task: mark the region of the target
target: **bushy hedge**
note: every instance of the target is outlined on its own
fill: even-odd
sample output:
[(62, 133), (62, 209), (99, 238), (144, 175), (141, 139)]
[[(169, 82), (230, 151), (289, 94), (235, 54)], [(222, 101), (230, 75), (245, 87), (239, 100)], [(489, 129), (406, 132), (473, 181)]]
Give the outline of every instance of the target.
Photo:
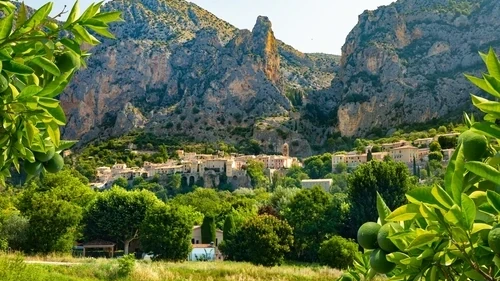
[(321, 264), (331, 266), (329, 267), (340, 269), (346, 269), (353, 265), (354, 259), (358, 251), (358, 245), (354, 241), (344, 238), (340, 236), (333, 236), (331, 239), (324, 241), (321, 245), (319, 252), (319, 256)]

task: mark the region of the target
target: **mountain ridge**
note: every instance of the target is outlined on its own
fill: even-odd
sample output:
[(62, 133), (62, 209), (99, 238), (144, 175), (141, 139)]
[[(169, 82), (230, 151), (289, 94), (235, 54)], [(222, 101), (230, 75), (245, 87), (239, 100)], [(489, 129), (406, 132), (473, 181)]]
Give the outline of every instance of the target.
[[(136, 128), (143, 128), (162, 134), (177, 136), (194, 135), (197, 141), (228, 140), (232, 142), (240, 142), (251, 136), (257, 118), (289, 114), (293, 107), (286, 95), (288, 90), (307, 91), (328, 87), (334, 75), (336, 61), (334, 56), (313, 54), (303, 54), (275, 38), (270, 20), (266, 17), (259, 17), (252, 31), (237, 29), (192, 3), (174, 0), (144, 0), (140, 1), (116, 0), (105, 4), (104, 10), (122, 10), (125, 22), (112, 26), (111, 30), (118, 39), (114, 41), (105, 40), (103, 44), (92, 50), (93, 54), (88, 63), (89, 68), (79, 72), (60, 100), (68, 115), (68, 124), (63, 132), (66, 138), (80, 138), (83, 144), (96, 138), (118, 136)], [(234, 130), (250, 132), (234, 137)], [(297, 134), (303, 144), (308, 147), (308, 142)]]
[(82, 145), (93, 140), (119, 136), (138, 129), (166, 137), (189, 139), (198, 142), (227, 142), (232, 144), (257, 145), (265, 152), (278, 152), (283, 143), (291, 143), (291, 155), (307, 156), (325, 149), (335, 149), (335, 144), (344, 142), (343, 138), (376, 135), (383, 136), (406, 124), (424, 123), (450, 117), (454, 119), (470, 108), (468, 93), (478, 91), (464, 79), (463, 72), (477, 74), (483, 70), (477, 51), (485, 51), (489, 46), (500, 47), (500, 42), (492, 36), (500, 27), (500, 2), (489, 0), (401, 0), (373, 11), (368, 10), (359, 16), (359, 21), (348, 36), (341, 57), (322, 54), (304, 54), (275, 38), (271, 21), (266, 17), (259, 17), (252, 31), (238, 29), (192, 3), (180, 0), (114, 0), (106, 4), (104, 10), (123, 10), (125, 21), (111, 28), (118, 40), (107, 41), (93, 50), (88, 69), (81, 70), (60, 100), (69, 119), (63, 135), (68, 138), (80, 138)]
[(441, 118), (455, 118), (461, 116), (463, 111), (472, 110), (469, 100), (469, 94), (480, 92), (464, 78), (463, 73), (479, 74), (485, 69), (477, 51), (486, 52), (489, 47), (500, 48), (500, 42), (493, 36), (499, 27), (500, 5), (499, 1), (483, 0), (478, 1), (466, 0), (401, 0), (374, 11), (365, 11), (360, 17), (359, 23), (348, 36), (344, 46), (338, 75), (333, 81), (330, 93), (330, 101), (338, 108), (336, 129), (344, 136), (361, 136), (369, 134), (374, 129), (383, 129), (387, 131), (403, 124), (422, 123)]

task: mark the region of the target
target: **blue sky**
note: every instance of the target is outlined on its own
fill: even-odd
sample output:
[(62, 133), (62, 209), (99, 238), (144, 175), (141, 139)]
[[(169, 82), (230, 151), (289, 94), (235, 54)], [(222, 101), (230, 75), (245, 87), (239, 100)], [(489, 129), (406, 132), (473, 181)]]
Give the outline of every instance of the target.
[[(268, 16), (272, 22), (276, 37), (299, 50), (305, 52), (319, 52), (339, 54), (346, 37), (357, 22), (358, 15), (367, 9), (372, 10), (382, 5), (390, 4), (394, 0), (261, 0), (190, 0), (193, 2), (239, 28), (252, 29), (258, 15)], [(55, 4), (54, 11), (61, 11), (65, 4), (71, 8), (73, 1), (69, 0), (52, 0)], [(36, 8), (44, 4), (47, 0), (25, 0), (26, 4)], [(88, 6), (91, 0), (80, 0), (82, 8)]]

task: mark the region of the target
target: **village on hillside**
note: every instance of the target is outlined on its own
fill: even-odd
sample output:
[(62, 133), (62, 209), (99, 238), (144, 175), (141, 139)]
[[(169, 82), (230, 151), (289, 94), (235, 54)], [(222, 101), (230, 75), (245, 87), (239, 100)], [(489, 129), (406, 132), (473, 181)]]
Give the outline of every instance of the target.
[[(121, 177), (131, 181), (137, 177), (150, 178), (180, 174), (184, 183), (188, 185), (195, 185), (201, 179), (211, 178), (211, 181), (204, 181), (202, 187), (216, 187), (219, 183), (219, 176), (225, 176), (234, 187), (248, 187), (250, 180), (247, 174), (246, 167), (250, 161), (261, 162), (267, 175), (271, 178), (274, 172), (283, 172), (295, 165), (302, 167), (302, 162), (296, 157), (290, 157), (289, 145), (285, 143), (282, 147), (282, 155), (258, 155), (226, 154), (220, 150), (217, 154), (199, 154), (182, 150), (177, 150), (178, 159), (171, 159), (164, 163), (158, 163), (144, 162), (143, 167), (129, 167), (125, 164), (116, 164), (111, 167), (106, 166), (97, 168), (97, 181), (91, 184), (94, 188), (103, 189), (110, 188), (114, 181)], [(332, 172), (340, 164), (345, 164), (347, 168), (354, 169), (358, 166), (373, 160), (383, 161), (387, 156), (398, 162), (405, 163), (411, 171), (416, 168), (421, 169), (425, 167), (429, 161), (429, 154), (431, 153), (430, 144), (437, 141), (440, 137), (457, 138), (459, 133), (450, 133), (428, 138), (417, 139), (413, 141), (403, 140), (396, 142), (383, 144), (379, 146), (371, 145), (364, 147), (364, 151), (337, 152), (332, 155)], [(314, 186), (320, 186), (328, 191), (333, 183), (331, 179), (308, 179), (302, 181), (302, 188), (310, 188)], [(454, 152), (454, 148), (440, 149), (443, 164), (447, 163)]]
[(157, 163), (145, 162), (143, 167), (129, 167), (125, 164), (116, 164), (111, 167), (101, 167), (97, 168), (97, 182), (90, 184), (98, 189), (109, 188), (117, 178), (124, 178), (130, 180), (136, 177), (151, 178), (158, 176), (166, 176), (176, 174), (181, 174), (183, 181), (188, 185), (193, 185), (201, 178), (213, 178), (215, 181), (205, 181), (204, 187), (215, 187), (218, 183), (218, 176), (223, 175), (227, 177), (228, 181), (236, 187), (243, 186), (249, 186), (249, 179), (245, 168), (249, 161), (254, 161), (261, 162), (270, 177), (275, 171), (289, 169), (294, 165), (303, 166), (297, 157), (289, 157), (289, 145), (285, 143), (282, 147), (282, 155), (252, 155), (232, 154), (226, 155), (222, 151), (214, 155), (210, 154), (201, 154), (186, 152), (182, 150), (175, 151), (180, 159), (171, 159), (164, 163)]
[[(346, 153), (338, 153), (332, 156), (332, 162), (333, 168), (339, 164), (344, 163), (351, 168), (355, 168), (361, 164), (365, 163), (372, 159), (382, 161), (385, 157), (389, 156), (397, 162), (402, 162), (408, 165), (409, 169), (413, 167), (415, 162), (418, 167), (423, 167), (429, 161), (428, 157), (431, 151), (429, 145), (440, 137), (458, 137), (459, 133), (453, 133), (449, 134), (439, 135), (434, 138), (427, 138), (417, 139), (412, 142), (411, 141), (401, 140), (397, 142), (382, 144), (381, 147), (381, 151), (376, 152), (372, 151), (374, 146), (367, 146), (364, 153), (359, 153), (358, 151), (354, 151)], [(454, 148), (449, 148), (440, 150), (443, 155), (443, 161), (448, 162), (455, 150)], [(370, 153), (372, 158), (370, 160), (369, 158)]]

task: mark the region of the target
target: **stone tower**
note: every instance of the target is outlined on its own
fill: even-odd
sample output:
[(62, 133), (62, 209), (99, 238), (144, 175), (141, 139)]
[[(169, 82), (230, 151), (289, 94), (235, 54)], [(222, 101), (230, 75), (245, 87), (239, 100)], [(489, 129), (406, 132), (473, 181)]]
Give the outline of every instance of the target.
[(286, 142), (282, 147), (282, 155), (286, 157), (289, 157), (289, 146)]

